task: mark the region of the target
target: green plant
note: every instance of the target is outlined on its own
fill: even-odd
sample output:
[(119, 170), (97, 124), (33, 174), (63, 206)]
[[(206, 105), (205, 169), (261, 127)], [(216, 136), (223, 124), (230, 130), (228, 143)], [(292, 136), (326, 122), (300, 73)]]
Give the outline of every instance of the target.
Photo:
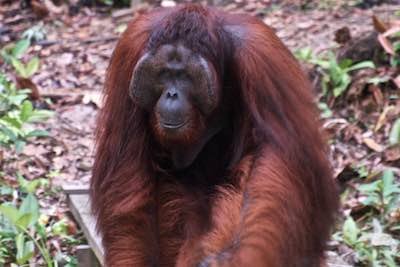
[(41, 137), (49, 135), (46, 131), (33, 128), (32, 123), (42, 121), (48, 118), (52, 115), (52, 112), (47, 110), (39, 110), (34, 108), (32, 102), (28, 100), (28, 96), (29, 90), (17, 90), (14, 84), (9, 81), (4, 74), (0, 73), (0, 146), (7, 147), (13, 146), (17, 153), (21, 152), (26, 142), (26, 140), (32, 137)]
[[(398, 221), (391, 219), (391, 215), (400, 209), (400, 185), (396, 182), (393, 171), (389, 170), (385, 170), (380, 178), (376, 181), (358, 186), (357, 190), (361, 195), (361, 204), (367, 207), (372, 207), (379, 213), (373, 212), (368, 214), (355, 221), (352, 216), (347, 216), (342, 228), (333, 237), (340, 242), (345, 244), (354, 250), (358, 262), (366, 266), (387, 266), (391, 267), (398, 266), (400, 260), (399, 253), (399, 246), (400, 242), (394, 233), (398, 230)], [(363, 177), (367, 177), (366, 172), (362, 170)]]
[(17, 42), (18, 43), (6, 45), (5, 47), (0, 50), (0, 55), (4, 58), (6, 62), (11, 63), (11, 59), (13, 58), (20, 59), (25, 53), (28, 49), (30, 45), (30, 41), (27, 39), (22, 39)]
[[(40, 178), (29, 181), (19, 174), (14, 177), (18, 182), (18, 187), (5, 184), (4, 174), (0, 172), (0, 266), (43, 266), (43, 262), (47, 266), (61, 266), (73, 267), (77, 266), (76, 257), (68, 255), (57, 246), (53, 245), (52, 240), (61, 241), (66, 244), (76, 244), (81, 242), (68, 234), (67, 221), (56, 216), (51, 217), (42, 213), (37, 196), (39, 188), (49, 188), (48, 178)], [(47, 132), (38, 128), (35, 122), (41, 122), (52, 115), (51, 111), (37, 109), (29, 99), (30, 90), (18, 89), (15, 83), (4, 73), (0, 71), (0, 150), (4, 148), (14, 148), (17, 153), (21, 152), (25, 144), (29, 138), (47, 136)], [(26, 32), (25, 38), (14, 44), (7, 45), (0, 50), (0, 55), (4, 58), (4, 62), (13, 66), (17, 75), (17, 81), (30, 78), (39, 68), (39, 59), (35, 56), (25, 64), (21, 59), (30, 46), (30, 40), (40, 38), (33, 28), (31, 32)], [(40, 191), (41, 196), (48, 197), (50, 190)]]
[(24, 39), (26, 39), (30, 41), (37, 41), (44, 40), (46, 37), (46, 32), (43, 26), (43, 22), (39, 22), (38, 24), (31, 27), (23, 32), (22, 37)]
[(323, 102), (319, 102), (318, 105), (318, 107), (321, 112), (321, 117), (323, 118), (327, 118), (332, 117), (333, 113), (332, 111), (327, 104)]
[(340, 232), (335, 234), (334, 238), (339, 241), (344, 243), (355, 251), (357, 260), (365, 266), (382, 266), (395, 267), (399, 265), (395, 262), (398, 260), (398, 249), (399, 241), (395, 239), (390, 235), (383, 232), (382, 226), (378, 220), (373, 219), (371, 224), (360, 228), (351, 216), (348, 216), (345, 221)]
[(390, 146), (391, 145), (395, 145), (400, 143), (400, 118), (398, 118), (394, 123), (390, 132), (389, 139)]
[(39, 59), (36, 57), (31, 58), (29, 62), (26, 64), (25, 64), (21, 61), (19, 59), (15, 58), (12, 57), (11, 60), (12, 65), (16, 71), (19, 76), (23, 78), (28, 78), (32, 76), (39, 68)]
[(37, 239), (34, 232), (39, 216), (39, 204), (33, 192), (36, 188), (35, 186), (30, 186), (30, 191), (22, 199), (21, 203), (18, 208), (14, 203), (5, 203), (0, 205), (0, 221), (3, 231), (2, 236), (6, 236), (14, 240), (13, 249), (14, 250), (7, 254), (15, 256), (15, 262), (19, 265), (25, 264), (33, 257), (35, 250), (34, 251), (35, 245), (40, 250), (48, 266), (52, 266), (50, 255), (42, 239)]
[(21, 61), (21, 57), (25, 54), (29, 47), (31, 43), (30, 39), (33, 38), (28, 32), (27, 35), (28, 35), (26, 39), (22, 39), (16, 43), (5, 46), (0, 52), (0, 55), (4, 58), (6, 62), (11, 64), (14, 68), (19, 76), (26, 79), (32, 76), (36, 72), (38, 71), (40, 62), (36, 56), (32, 58), (25, 64)]
[(390, 212), (398, 208), (400, 208), (399, 204), (400, 196), (400, 184), (396, 183), (393, 171), (389, 170), (385, 170), (383, 173), (382, 178), (376, 181), (366, 184), (361, 185), (357, 188), (359, 192), (367, 197), (361, 202), (366, 206), (371, 206), (376, 208), (383, 216), (387, 216)]
[(323, 92), (325, 95), (330, 91), (332, 91), (334, 97), (337, 97), (343, 94), (351, 83), (351, 76), (348, 74), (352, 71), (361, 69), (366, 68), (375, 68), (373, 62), (369, 61), (365, 61), (355, 64), (350, 60), (346, 59), (338, 63), (334, 55), (330, 52), (328, 60), (316, 60), (315, 63), (321, 67), (323, 75), (322, 84)]
[(328, 53), (327, 57), (317, 57), (313, 55), (312, 50), (308, 48), (304, 48), (299, 50), (295, 54), (298, 59), (305, 61), (318, 66), (320, 71), (322, 74), (322, 83), (323, 95), (325, 96), (330, 93), (336, 98), (342, 95), (346, 90), (350, 84), (352, 80), (350, 74), (350, 72), (361, 69), (368, 68), (375, 68), (374, 62), (370, 61), (365, 61), (354, 64), (351, 59), (345, 59), (340, 62), (338, 62), (335, 56), (332, 52)]
[(390, 66), (394, 68), (395, 68), (400, 66), (400, 31), (398, 27), (394, 26), (390, 27), (392, 28), (385, 28), (386, 31), (378, 36), (378, 40), (380, 44), (385, 52), (385, 53), (384, 57), (388, 58)]
[[(48, 238), (55, 236), (68, 239), (66, 221), (62, 220), (49, 224), (48, 219), (43, 219), (46, 215), (41, 214), (38, 200), (35, 195), (35, 193), (39, 187), (46, 187), (49, 185), (47, 179), (42, 178), (29, 181), (25, 179), (21, 175), (17, 175), (19, 187), (10, 191), (10, 187), (4, 185), (0, 186), (2, 188), (11, 195), (18, 198), (0, 205), (0, 264), (15, 263), (19, 265), (24, 265), (31, 261), (38, 251), (48, 267), (58, 266), (57, 259), (52, 257), (51, 251), (52, 247), (49, 245)], [(76, 260), (74, 257), (65, 255), (60, 251), (56, 254), (65, 261), (67, 266), (71, 267), (76, 266)]]
[(301, 48), (295, 51), (294, 54), (296, 57), (298, 59), (302, 61), (307, 62), (311, 61), (314, 57), (312, 49), (309, 47), (303, 47), (305, 48)]
[[(396, 41), (391, 45), (393, 45), (393, 49), (395, 53), (394, 55), (390, 57), (390, 65), (393, 67), (399, 67), (400, 65), (400, 41)], [(400, 31), (398, 33), (400, 36)]]

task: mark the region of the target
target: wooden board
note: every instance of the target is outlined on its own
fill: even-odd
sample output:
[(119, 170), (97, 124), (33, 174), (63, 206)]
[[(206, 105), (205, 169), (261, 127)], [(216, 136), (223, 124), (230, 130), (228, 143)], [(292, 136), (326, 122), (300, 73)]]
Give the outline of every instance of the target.
[(78, 263), (77, 267), (99, 267), (101, 266), (91, 248), (89, 245), (78, 245), (76, 248), (76, 256)]
[[(95, 227), (95, 220), (91, 213), (90, 208), (89, 196), (86, 191), (82, 190), (75, 191), (76, 194), (68, 194), (68, 192), (72, 192), (67, 190), (64, 190), (68, 195), (69, 205), (71, 212), (81, 228), (89, 244), (100, 264), (104, 266), (104, 252), (103, 248), (101, 244), (101, 238), (97, 233)], [(92, 266), (96, 266), (95, 264)]]

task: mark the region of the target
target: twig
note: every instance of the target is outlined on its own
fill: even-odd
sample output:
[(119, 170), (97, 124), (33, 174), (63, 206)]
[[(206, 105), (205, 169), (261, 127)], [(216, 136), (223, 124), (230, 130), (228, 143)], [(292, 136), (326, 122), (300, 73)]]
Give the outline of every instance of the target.
[(80, 44), (88, 44), (102, 42), (109, 42), (118, 40), (119, 37), (117, 36), (109, 36), (107, 37), (98, 37), (85, 39), (79, 40), (62, 40), (64, 41), (58, 40), (45, 40), (39, 41), (36, 43), (34, 44), (41, 46), (64, 45), (77, 43)]

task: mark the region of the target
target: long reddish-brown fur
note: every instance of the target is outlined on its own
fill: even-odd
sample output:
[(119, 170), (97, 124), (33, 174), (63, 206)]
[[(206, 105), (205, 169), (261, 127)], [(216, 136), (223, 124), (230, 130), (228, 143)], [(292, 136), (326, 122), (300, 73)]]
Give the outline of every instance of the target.
[[(91, 185), (92, 204), (103, 239), (107, 266), (253, 266), (283, 267), (300, 266), (322, 266), (323, 253), (337, 206), (337, 195), (320, 130), (309, 84), (295, 59), (270, 28), (257, 19), (246, 15), (233, 15), (195, 5), (187, 5), (170, 9), (162, 9), (136, 16), (118, 43), (111, 60), (105, 86), (105, 104), (98, 121), (97, 150)], [(216, 67), (221, 79), (225, 104), (230, 107), (230, 117), (226, 127), (209, 142), (192, 165), (181, 171), (166, 167), (165, 154), (152, 135), (149, 115), (128, 97), (129, 82), (136, 63), (148, 46), (177, 41), (178, 40), (197, 53), (205, 55)]]

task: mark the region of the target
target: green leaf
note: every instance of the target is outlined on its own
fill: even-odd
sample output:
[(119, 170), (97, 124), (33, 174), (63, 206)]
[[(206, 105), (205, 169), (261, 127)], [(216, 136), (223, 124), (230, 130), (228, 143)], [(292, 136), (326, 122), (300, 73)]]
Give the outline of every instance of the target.
[(15, 141), (18, 137), (16, 133), (7, 127), (5, 127), (1, 125), (0, 126), (0, 132), (1, 132), (8, 138), (12, 141)]
[(53, 234), (56, 235), (63, 236), (61, 235), (66, 235), (68, 234), (67, 225), (66, 221), (63, 219), (53, 224), (52, 229), (51, 229)]
[(397, 262), (396, 264), (394, 257), (397, 255), (392, 255), (392, 252), (389, 250), (384, 250), (383, 252), (385, 260), (384, 258), (384, 260), (385, 266), (390, 267), (398, 267)]
[(308, 61), (312, 59), (312, 49), (310, 47), (306, 47), (304, 48), (298, 49), (295, 53), (295, 55), (299, 60)]
[(349, 216), (344, 223), (343, 228), (343, 236), (345, 240), (349, 245), (353, 246), (357, 241), (358, 236), (360, 232), (360, 231), (355, 222), (351, 216)]
[(12, 195), (14, 191), (15, 190), (11, 187), (5, 185), (1, 185), (3, 186), (0, 186), (0, 195)]
[(398, 193), (400, 192), (400, 188), (395, 182), (394, 172), (391, 170), (385, 170), (383, 173), (382, 179), (383, 183), (382, 193), (385, 198), (388, 197), (394, 193)]
[(0, 55), (4, 60), (6, 63), (10, 63), (13, 56), (11, 55), (9, 50), (6, 48), (4, 48), (0, 50)]
[(339, 64), (339, 65), (341, 69), (345, 69), (351, 66), (353, 62), (351, 59), (343, 59)]
[(323, 69), (327, 70), (328, 68), (329, 70), (330, 65), (329, 61), (321, 59), (317, 59), (313, 60), (314, 59), (310, 60), (311, 63), (319, 66)]
[(37, 130), (33, 130), (27, 133), (26, 138), (35, 137), (45, 137), (49, 136), (49, 133), (47, 131), (43, 130), (39, 130), (35, 129)]
[(53, 116), (54, 112), (47, 110), (34, 110), (31, 115), (28, 121), (29, 122), (40, 122), (45, 120)]
[(32, 214), (30, 213), (23, 213), (25, 214), (21, 214), (17, 221), (15, 222), (15, 226), (16, 226), (20, 229), (26, 230), (29, 225), (31, 220), (32, 220)]
[[(22, 102), (26, 99), (27, 99), (28, 95), (26, 94), (18, 94), (20, 95), (9, 96), (8, 99), (10, 103), (15, 105), (17, 106), (21, 105)], [(21, 93), (21, 91), (18, 92)]]
[(336, 84), (336, 86), (333, 90), (333, 94), (336, 98), (337, 97), (343, 94), (346, 90), (351, 82), (351, 77), (347, 74), (345, 73), (344, 72), (340, 78), (342, 79)]
[(379, 85), (380, 83), (384, 83), (388, 82), (391, 78), (390, 76), (384, 76), (380, 77), (379, 76), (371, 78), (366, 82), (376, 85)]
[(362, 61), (362, 62), (355, 64), (350, 67), (346, 69), (347, 72), (356, 70), (366, 68), (373, 68), (373, 69), (375, 68), (375, 64), (371, 61)]
[(21, 140), (16, 140), (15, 143), (15, 151), (18, 155), (19, 154), (22, 152), (24, 147), (25, 147), (26, 143), (25, 141)]
[(114, 1), (112, 0), (101, 0), (101, 2), (107, 5), (111, 5), (109, 6), (113, 5)]
[(21, 108), (20, 117), (21, 121), (24, 122), (28, 121), (33, 112), (33, 106), (31, 101), (25, 100), (22, 104)]
[(342, 76), (341, 82), (345, 88), (346, 90), (348, 86), (349, 86), (351, 82), (351, 76), (346, 73)]
[(20, 187), (25, 190), (26, 187), (28, 183), (28, 179), (27, 181), (20, 173), (17, 173), (17, 180)]
[(25, 67), (21, 61), (15, 58), (12, 58), (11, 61), (12, 65), (15, 69), (17, 71), (18, 75), (22, 77), (27, 78), (27, 73)]
[(47, 238), (46, 226), (40, 223), (39, 223), (35, 225), (35, 229), (37, 233), (40, 237), (41, 239), (46, 240)]
[(358, 190), (364, 193), (368, 193), (380, 191), (379, 190), (381, 182), (382, 181), (378, 180), (371, 183), (360, 185), (358, 188)]
[(332, 116), (333, 114), (332, 110), (331, 110), (327, 104), (323, 102), (319, 102), (318, 105), (319, 110), (320, 108), (321, 113), (321, 117), (324, 118), (328, 118)]
[(0, 211), (6, 218), (10, 220), (11, 223), (16, 224), (14, 223), (18, 220), (19, 214), (18, 209), (14, 207), (9, 205), (3, 204), (1, 205), (0, 206)]
[(31, 181), (24, 179), (24, 177), (18, 173), (17, 178), (19, 185), (24, 192), (30, 193), (34, 193), (38, 187), (47, 182), (46, 179), (40, 178)]
[(23, 259), (24, 261), (25, 259), (25, 262), (32, 258), (34, 254), (34, 247), (35, 249), (34, 242), (32, 241), (27, 241), (25, 244), (24, 249), (25, 255)]
[(18, 119), (17, 118), (13, 118), (5, 116), (5, 117), (2, 118), (2, 120), (7, 122), (13, 126), (18, 129), (21, 129), (22, 127), (22, 122)]
[(362, 200), (361, 199), (361, 203), (365, 206), (375, 206), (379, 204), (380, 200), (380, 199), (377, 195), (373, 194), (375, 195), (370, 195), (366, 198)]
[(42, 184), (42, 180), (40, 179), (36, 179), (32, 181), (29, 181), (26, 187), (27, 192), (32, 193), (34, 193), (38, 187)]
[(392, 146), (393, 145), (400, 143), (400, 118), (398, 118), (393, 125), (389, 135), (389, 142)]
[(342, 79), (342, 77), (345, 73), (340, 67), (336, 61), (335, 57), (334, 59), (333, 57), (329, 62), (329, 73), (331, 77), (331, 78), (335, 85), (339, 83)]
[(30, 41), (26, 39), (21, 39), (23, 40), (18, 41), (13, 48), (11, 52), (12, 56), (19, 59), (19, 57), (20, 59), (25, 52), (26, 52), (30, 45)]
[(322, 90), (323, 96), (326, 96), (328, 94), (330, 82), (330, 79), (328, 75), (324, 75), (322, 81)]
[(30, 226), (37, 222), (37, 221), (39, 217), (39, 205), (37, 200), (35, 196), (31, 193), (29, 193), (23, 200), (21, 205), (19, 209), (20, 214), (23, 214), (30, 213), (32, 216), (28, 226)]
[(330, 74), (329, 74), (334, 85), (336, 86), (341, 84), (343, 80), (343, 76), (346, 74), (339, 69), (339, 68), (334, 67), (330, 69)]
[[(25, 238), (24, 233), (19, 233), (15, 238), (15, 243), (17, 251), (17, 253), (16, 257), (18, 258), (22, 257), (24, 248), (24, 244)], [(20, 262), (19, 264), (21, 264)]]
[(20, 265), (25, 264), (28, 260), (32, 258), (34, 254), (34, 245), (33, 241), (29, 241), (25, 242), (25, 237), (23, 233), (20, 233), (16, 238), (15, 242), (16, 244), (17, 251), (16, 256), (17, 263)]
[(39, 58), (37, 57), (33, 57), (28, 63), (26, 67), (26, 75), (29, 77), (33, 75), (39, 68)]

